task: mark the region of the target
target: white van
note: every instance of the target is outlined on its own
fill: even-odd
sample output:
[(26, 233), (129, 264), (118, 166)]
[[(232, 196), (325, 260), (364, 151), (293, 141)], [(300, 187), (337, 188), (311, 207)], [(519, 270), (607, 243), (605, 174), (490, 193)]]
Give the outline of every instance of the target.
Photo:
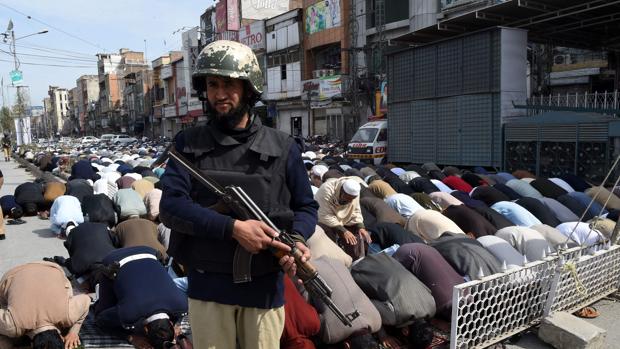
[(347, 147), (347, 158), (358, 160), (367, 163), (373, 163), (378, 166), (385, 157), (387, 153), (387, 120), (380, 120), (366, 123), (359, 128), (352, 138)]

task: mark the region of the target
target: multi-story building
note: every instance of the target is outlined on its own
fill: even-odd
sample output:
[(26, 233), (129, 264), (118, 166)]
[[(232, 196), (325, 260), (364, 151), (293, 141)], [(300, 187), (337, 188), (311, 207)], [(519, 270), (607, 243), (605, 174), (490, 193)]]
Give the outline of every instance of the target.
[(331, 139), (345, 140), (350, 138), (360, 124), (359, 115), (353, 111), (343, 91), (343, 82), (348, 81), (350, 48), (351, 37), (348, 29), (349, 25), (350, 2), (343, 0), (338, 1), (322, 0), (304, 0), (304, 38), (303, 42), (304, 56), (303, 74), (305, 79), (302, 83), (303, 99), (307, 101), (311, 110), (311, 134), (318, 135), (326, 135)]
[(108, 128), (117, 131), (126, 132), (128, 123), (127, 120), (121, 118), (121, 115), (127, 115), (122, 109), (122, 99), (124, 86), (123, 77), (132, 72), (148, 69), (149, 67), (144, 58), (144, 53), (133, 51), (124, 48), (119, 50), (119, 54), (98, 54), (99, 101), (100, 105), (100, 122), (95, 125), (100, 126), (104, 129)]
[(301, 95), (302, 68), (304, 63), (302, 43), (303, 33), (302, 25), (303, 13), (302, 9), (295, 9), (265, 21), (266, 51), (266, 67), (265, 72), (267, 85), (263, 97), (268, 106), (267, 111), (268, 120), (272, 118), (275, 119), (274, 126), (279, 129), (295, 136), (301, 136), (308, 137), (311, 133), (311, 122), (309, 118), (308, 107), (302, 102)]
[(120, 108), (120, 97), (118, 81), (116, 73), (120, 68), (121, 56), (117, 54), (100, 53), (102, 54), (97, 54), (98, 62), (99, 99), (99, 110), (100, 114), (96, 120), (95, 124), (95, 128), (100, 129), (108, 129), (109, 115), (115, 108)]
[(200, 17), (200, 27), (199, 34), (200, 32), (199, 47), (200, 49), (204, 48), (208, 44), (215, 40), (216, 17), (216, 13), (215, 6), (210, 6), (212, 7), (207, 8), (204, 13)]
[(384, 117), (387, 113), (387, 60), (386, 55), (394, 51), (404, 49), (406, 45), (399, 43), (395, 39), (409, 32), (409, 11), (411, 4), (407, 1), (388, 2), (387, 0), (356, 0), (351, 3), (348, 14), (343, 12), (343, 16), (347, 16), (356, 23), (349, 26), (350, 48), (349, 69), (347, 73), (349, 77), (346, 94), (351, 104), (353, 114), (359, 114), (361, 123), (372, 117)]
[(76, 80), (76, 85), (78, 90), (77, 105), (77, 116), (79, 120), (79, 124), (83, 134), (95, 134), (95, 120), (90, 118), (92, 114), (88, 112), (93, 108), (93, 104), (96, 103), (99, 97), (99, 81), (97, 75), (83, 75)]
[(45, 111), (44, 106), (31, 106), (30, 109), (31, 123), (31, 127), (32, 135), (39, 138), (44, 136), (42, 125)]
[(151, 106), (149, 93), (152, 79), (152, 70), (140, 70), (142, 71), (132, 72), (124, 76), (124, 82), (125, 86), (123, 90), (123, 106), (122, 111), (125, 113), (122, 119), (123, 123), (121, 127), (126, 129), (130, 133), (136, 135), (143, 135), (147, 133), (152, 136), (152, 129), (145, 130), (147, 124), (150, 126), (149, 120), (151, 111)]
[(67, 119), (63, 126), (62, 130), (62, 134), (78, 134), (81, 132), (79, 126), (79, 121), (77, 112), (78, 104), (78, 88), (74, 87), (68, 91), (68, 106)]
[[(158, 68), (159, 81), (157, 86), (161, 94), (160, 99), (154, 101), (154, 105), (161, 107), (161, 115), (160, 122), (161, 136), (172, 137), (182, 128), (176, 124), (181, 122), (177, 120), (178, 112), (177, 95), (176, 91), (177, 79), (182, 79), (184, 66), (183, 61), (183, 52), (179, 51), (172, 51), (166, 56), (159, 57), (162, 59), (161, 62), (157, 62)], [(165, 61), (169, 62), (166, 64), (162, 63)], [(154, 70), (156, 63), (154, 61)]]
[(49, 86), (48, 90), (48, 94), (50, 99), (50, 106), (48, 114), (51, 118), (50, 122), (51, 132), (56, 135), (59, 135), (63, 128), (64, 123), (67, 119), (69, 107), (68, 98), (68, 91), (66, 88), (62, 88), (55, 86)]
[[(240, 0), (241, 13), (243, 17), (240, 22), (241, 30), (247, 25), (259, 20), (266, 20), (280, 15), (294, 9), (301, 8), (303, 4), (303, 0), (282, 0), (262, 1)], [(220, 18), (220, 23), (218, 26), (217, 2), (215, 6), (208, 7), (200, 17), (199, 34), (200, 32), (199, 47), (201, 49), (209, 43), (219, 39), (224, 39), (238, 41), (242, 32), (222, 30), (223, 23), (226, 23), (226, 19)]]
[(43, 99), (43, 114), (41, 120), (35, 126), (37, 133), (40, 137), (51, 138), (53, 134), (51, 119), (52, 119), (52, 105), (50, 96)]
[(152, 70), (149, 69), (136, 72), (135, 95), (135, 104), (136, 118), (134, 121), (134, 133), (138, 135), (147, 135), (151, 137), (154, 137), (152, 125), (152, 108), (151, 97), (152, 75)]
[(182, 126), (185, 126), (201, 122), (205, 122), (207, 118), (203, 115), (202, 108), (202, 103), (198, 98), (197, 92), (193, 89), (191, 75), (195, 69), (197, 60), (199, 53), (199, 28), (195, 27), (187, 31), (182, 34), (183, 44), (183, 59), (186, 69), (181, 71), (183, 84), (179, 84), (180, 79), (177, 82), (178, 99), (180, 104), (179, 116), (181, 117)]
[(152, 110), (152, 121), (151, 126), (153, 135), (164, 136), (162, 132), (162, 122), (164, 115), (164, 82), (161, 76), (163, 68), (169, 65), (170, 61), (170, 55), (168, 54), (160, 57), (152, 61), (153, 72), (152, 73), (152, 81), (150, 93), (151, 106)]
[(127, 74), (123, 77), (124, 88), (123, 86), (122, 96), (121, 119), (121, 129), (125, 132), (131, 132), (131, 125), (133, 125), (136, 119), (135, 102), (136, 98), (135, 93), (136, 73), (132, 72)]

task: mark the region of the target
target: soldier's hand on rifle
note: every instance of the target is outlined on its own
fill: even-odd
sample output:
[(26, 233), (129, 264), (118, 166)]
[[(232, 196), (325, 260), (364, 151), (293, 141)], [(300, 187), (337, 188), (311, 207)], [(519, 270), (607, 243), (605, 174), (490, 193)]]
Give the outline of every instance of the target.
[(243, 221), (235, 219), (233, 229), (232, 236), (246, 250), (251, 253), (257, 253), (264, 249), (271, 247), (279, 249), (286, 252), (290, 251), (290, 247), (283, 243), (273, 239), (278, 236), (278, 233), (262, 221), (254, 220), (249, 220)]
[[(296, 273), (297, 266), (293, 257), (289, 255), (285, 255), (284, 257), (280, 258), (279, 263), (285, 273), (287, 273), (292, 278)], [(300, 242), (296, 242), (297, 249), (302, 253), (301, 261), (305, 263), (310, 260), (311, 256), (310, 250), (306, 245)], [(303, 281), (299, 280), (300, 284)]]

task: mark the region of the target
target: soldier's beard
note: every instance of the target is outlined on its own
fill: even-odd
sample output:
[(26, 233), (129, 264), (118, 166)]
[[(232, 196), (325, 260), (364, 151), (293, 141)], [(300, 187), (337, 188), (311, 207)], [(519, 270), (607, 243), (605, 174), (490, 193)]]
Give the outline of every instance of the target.
[(241, 122), (246, 114), (248, 114), (250, 108), (247, 103), (242, 103), (236, 108), (232, 108), (229, 112), (225, 113), (221, 113), (215, 112), (216, 117), (216, 121), (219, 127), (226, 130), (233, 130), (238, 129), (237, 125)]

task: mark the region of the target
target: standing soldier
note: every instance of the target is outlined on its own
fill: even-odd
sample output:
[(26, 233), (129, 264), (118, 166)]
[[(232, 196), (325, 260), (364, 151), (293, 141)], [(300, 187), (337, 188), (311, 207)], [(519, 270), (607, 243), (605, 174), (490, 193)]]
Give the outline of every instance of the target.
[[(290, 250), (288, 246), (274, 239), (277, 233), (263, 222), (254, 220), (241, 220), (232, 213), (210, 208), (218, 202), (218, 197), (193, 180), (186, 170), (171, 159), (162, 178), (163, 192), (160, 204), (160, 220), (172, 230), (168, 252), (175, 260), (183, 265), (188, 273), (189, 312), (196, 348), (235, 348), (237, 341), (241, 348), (278, 348), (284, 325), (284, 299), (283, 270), (292, 275), (296, 269), (293, 258), (286, 256), (278, 261), (268, 249)], [(262, 125), (260, 118), (251, 111), (262, 93), (263, 79), (256, 57), (250, 48), (237, 42), (221, 40), (209, 44), (200, 53), (193, 77), (193, 85), (203, 100), (204, 111), (211, 118), (207, 125), (184, 130), (175, 137), (175, 149), (223, 186), (239, 185), (267, 215), (292, 216), (292, 231), (307, 239), (315, 231), (318, 204), (314, 201), (299, 147), (290, 135)], [(253, 254), (250, 277), (243, 281), (233, 278), (235, 252), (239, 247)], [(309, 249), (299, 241), (298, 247), (306, 260), (310, 258)]]
[(4, 154), (5, 160), (6, 161), (10, 161), (11, 142), (10, 137), (9, 135), (5, 133), (2, 140), (2, 146)]

